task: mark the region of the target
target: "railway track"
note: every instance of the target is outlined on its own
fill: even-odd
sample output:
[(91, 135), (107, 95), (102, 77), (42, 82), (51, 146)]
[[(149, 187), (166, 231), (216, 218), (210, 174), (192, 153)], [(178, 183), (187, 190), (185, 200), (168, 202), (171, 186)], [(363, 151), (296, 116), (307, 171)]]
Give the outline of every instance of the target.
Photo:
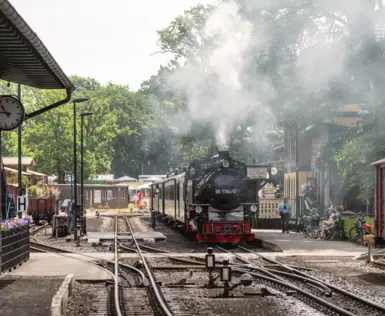
[(385, 315), (385, 307), (349, 292), (303, 272), (297, 269), (256, 253), (241, 246), (242, 250), (259, 256), (261, 260), (269, 264), (268, 269), (266, 266), (254, 264), (244, 259), (235, 253), (217, 246), (220, 251), (231, 253), (241, 262), (241, 266), (236, 264), (234, 269), (242, 272), (253, 271), (248, 273), (258, 278), (268, 285), (279, 290), (285, 288), (289, 288), (297, 292), (296, 296), (306, 303), (328, 314), (335, 315), (377, 315), (375, 316)]
[(38, 252), (44, 252), (63, 253), (74, 253), (71, 251), (56, 247), (41, 243), (41, 242), (30, 241), (30, 249), (35, 251)]
[(383, 261), (377, 261), (375, 260), (370, 263), (375, 267), (380, 269), (385, 270), (385, 262)]
[[(169, 308), (165, 300), (162, 292), (159, 286), (155, 280), (155, 278), (145, 258), (142, 253), (141, 246), (137, 241), (130, 223), (127, 217), (125, 217), (126, 224), (130, 233), (132, 237), (132, 240), (136, 248), (138, 256), (142, 263), (144, 271), (147, 277), (149, 282), (149, 286), (147, 288), (147, 294), (153, 310), (154, 315), (174, 316)], [(147, 247), (147, 251), (150, 247)]]

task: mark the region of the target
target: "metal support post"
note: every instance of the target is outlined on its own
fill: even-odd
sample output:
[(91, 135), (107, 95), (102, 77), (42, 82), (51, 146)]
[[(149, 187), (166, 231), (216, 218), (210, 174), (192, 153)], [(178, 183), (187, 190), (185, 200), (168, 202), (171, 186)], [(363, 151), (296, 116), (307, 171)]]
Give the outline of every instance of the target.
[(299, 190), (299, 146), (298, 127), (298, 123), (296, 120), (295, 127), (295, 141), (296, 147), (295, 145), (296, 150), (295, 153), (295, 157), (296, 163), (295, 161), (296, 167), (296, 186), (295, 190), (296, 194), (296, 216), (297, 226), (298, 224), (298, 219), (300, 207)]
[[(18, 128), (18, 195), (21, 196), (23, 195), (22, 178), (22, 147), (21, 149), (22, 144), (21, 140), (22, 134), (22, 124), (20, 124)], [(18, 98), (21, 102), (21, 86), (22, 85), (18, 84), (17, 95), (18, 93)], [(18, 210), (17, 209), (18, 215), (18, 217), (20, 218), (22, 217), (22, 213)]]
[(74, 184), (74, 212), (75, 222), (74, 220), (75, 228), (74, 236), (76, 241), (79, 239), (77, 225), (78, 220), (77, 217), (78, 217), (77, 198), (77, 166), (76, 147), (76, 103), (77, 102), (73, 101), (73, 131), (74, 135), (73, 142), (74, 142), (73, 147), (73, 156), (74, 164), (73, 168), (74, 168), (73, 172)]
[(372, 244), (368, 244), (368, 263), (372, 263), (373, 261), (373, 246)]
[(80, 189), (81, 199), (81, 207), (82, 221), (83, 225), (82, 226), (83, 234), (86, 234), (86, 217), (84, 203), (84, 152), (84, 117), (87, 116), (94, 114), (90, 112), (85, 112), (81, 114), (81, 176), (80, 174), (81, 180), (81, 185)]
[(80, 193), (81, 197), (81, 208), (83, 224), (82, 226), (83, 234), (86, 234), (86, 224), (85, 222), (86, 220), (84, 212), (85, 212), (84, 201), (84, 144), (83, 140), (84, 136), (84, 116), (85, 115), (81, 114), (81, 167), (80, 165), (81, 169), (80, 175), (81, 181)]

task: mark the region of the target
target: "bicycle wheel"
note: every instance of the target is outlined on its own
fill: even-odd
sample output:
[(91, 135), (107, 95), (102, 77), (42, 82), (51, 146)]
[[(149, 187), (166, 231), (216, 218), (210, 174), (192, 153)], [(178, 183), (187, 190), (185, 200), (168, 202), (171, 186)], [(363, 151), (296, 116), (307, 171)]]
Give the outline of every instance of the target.
[(352, 241), (356, 244), (361, 244), (361, 235), (357, 228), (358, 227), (352, 227), (349, 232), (349, 239)]
[(309, 233), (310, 237), (314, 239), (318, 237), (319, 233), (319, 228), (318, 226), (313, 224), (313, 226), (312, 224), (309, 228)]

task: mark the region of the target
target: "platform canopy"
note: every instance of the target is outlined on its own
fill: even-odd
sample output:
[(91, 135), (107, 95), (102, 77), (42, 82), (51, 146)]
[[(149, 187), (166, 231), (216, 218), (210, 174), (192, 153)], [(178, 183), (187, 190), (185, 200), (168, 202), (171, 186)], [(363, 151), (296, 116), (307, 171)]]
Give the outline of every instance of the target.
[(42, 42), (13, 7), (8, 0), (0, 0), (0, 79), (16, 83), (41, 89), (67, 89), (67, 99), (48, 107), (43, 110), (39, 110), (31, 114), (27, 114), (26, 118), (35, 116), (69, 101), (72, 94), (75, 88), (56, 62)]

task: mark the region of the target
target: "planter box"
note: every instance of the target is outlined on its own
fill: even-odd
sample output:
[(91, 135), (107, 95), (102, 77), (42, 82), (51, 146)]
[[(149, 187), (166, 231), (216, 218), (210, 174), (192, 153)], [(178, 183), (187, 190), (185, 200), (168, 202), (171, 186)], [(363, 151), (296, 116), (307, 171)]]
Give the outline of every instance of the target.
[(8, 231), (2, 231), (1, 234), (2, 241), (1, 244), (1, 258), (0, 262), (1, 266), (1, 272), (12, 269), (14, 267), (29, 259), (29, 250), (30, 240), (29, 225), (18, 228), (14, 228)]

